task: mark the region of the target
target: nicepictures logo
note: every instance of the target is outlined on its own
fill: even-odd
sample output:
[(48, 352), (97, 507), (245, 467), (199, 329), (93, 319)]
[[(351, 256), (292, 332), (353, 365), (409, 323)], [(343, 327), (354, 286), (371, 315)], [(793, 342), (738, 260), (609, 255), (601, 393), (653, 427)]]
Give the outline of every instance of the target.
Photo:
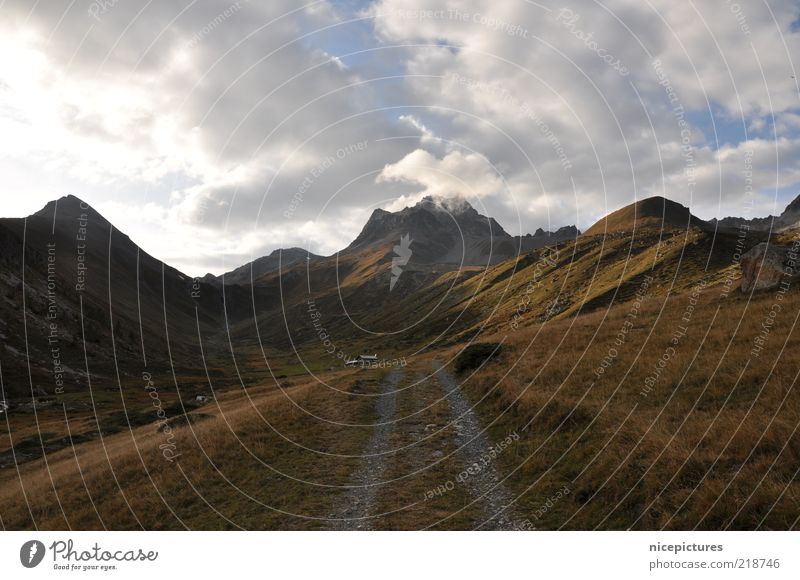
[(20, 560), (23, 566), (27, 568), (34, 568), (40, 564), (45, 556), (46, 550), (44, 544), (39, 541), (34, 540), (24, 543), (20, 551)]
[(52, 554), (53, 565), (55, 570), (76, 570), (87, 571), (94, 570), (109, 571), (117, 568), (117, 563), (124, 562), (142, 562), (155, 561), (158, 557), (159, 553), (155, 551), (145, 551), (141, 549), (115, 550), (106, 550), (97, 543), (87, 549), (76, 549), (72, 539), (65, 541), (55, 541), (47, 549), (42, 542), (35, 540), (29, 541), (23, 544), (20, 550), (20, 563), (27, 568), (34, 568), (41, 564), (48, 551)]

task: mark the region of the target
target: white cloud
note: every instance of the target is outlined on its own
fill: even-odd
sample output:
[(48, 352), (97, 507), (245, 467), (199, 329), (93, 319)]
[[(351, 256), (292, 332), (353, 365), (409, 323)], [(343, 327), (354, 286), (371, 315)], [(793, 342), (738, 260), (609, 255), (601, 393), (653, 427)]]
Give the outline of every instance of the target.
[(502, 178), (494, 171), (486, 159), (477, 154), (452, 151), (439, 160), (426, 150), (417, 149), (395, 163), (386, 165), (377, 178), (377, 183), (396, 181), (413, 184), (422, 188), (412, 196), (403, 198), (387, 207), (390, 211), (395, 211), (428, 195), (439, 197), (453, 197), (464, 196), (472, 199), (501, 194), (504, 189)]
[[(800, 9), (791, 1), (745, 6), (747, 30), (743, 33), (741, 16), (731, 12), (725, 3), (709, 1), (686, 4), (658, 0), (646, 3), (619, 0), (601, 5), (586, 2), (533, 4), (474, 1), (381, 0), (370, 8), (379, 37), (386, 43), (430, 43), (428, 47), (407, 50), (408, 90), (421, 102), (437, 104), (420, 120), (446, 138), (482, 153), (502, 170), (517, 206), (494, 204), (501, 222), (514, 220), (517, 207), (521, 208), (523, 224), (531, 226), (576, 222), (584, 228), (610, 210), (647, 195), (662, 194), (690, 205), (705, 217), (724, 215), (744, 205), (743, 144), (724, 163), (712, 146), (713, 132), (695, 123), (712, 108), (715, 117), (733, 126), (742, 117), (756, 134), (755, 162), (774, 169), (754, 172), (754, 188), (764, 191), (800, 183), (797, 173), (800, 162), (790, 151), (799, 134), (793, 127), (798, 94), (790, 55), (800, 53), (800, 34), (788, 32)], [(623, 76), (601, 57), (611, 55), (629, 71)], [(691, 160), (684, 155), (682, 129), (692, 145)], [(780, 137), (777, 143), (769, 139), (773, 114)], [(687, 163), (697, 176), (694, 185), (687, 179)], [(775, 172), (775, 147), (781, 152), (779, 171)], [(653, 61), (659, 60), (665, 78), (658, 77)], [(571, 10), (571, 20), (559, 15), (562, 7)], [(766, 207), (767, 193), (760, 195), (760, 208)]]
[[(752, 150), (752, 176), (759, 209), (781, 208), (774, 192), (800, 186), (800, 121), (793, 55), (800, 54), (800, 34), (790, 31), (800, 12), (794, 0), (734, 4), (713, 0), (678, 3), (668, 0), (552, 3), (494, 2), (487, 0), (378, 0), (364, 12), (373, 19), (349, 25), (340, 4), (324, 2), (304, 11), (290, 1), (245, 4), (233, 11), (229, 0), (203, 2), (117, 3), (97, 21), (88, 15), (89, 0), (79, 0), (64, 12), (50, 4), (7, 0), (0, 29), (0, 51), (15, 55), (0, 62), (0, 168), (15, 196), (3, 205), (16, 215), (36, 210), (57, 193), (73, 193), (115, 213), (115, 223), (158, 256), (190, 270), (218, 269), (223, 254), (227, 264), (286, 245), (311, 245), (326, 254), (349, 243), (373, 207), (400, 208), (426, 195), (466, 196), (515, 234), (574, 223), (584, 228), (610, 210), (647, 195), (662, 194), (691, 205), (703, 218), (739, 213), (745, 202), (744, 161)], [(688, 131), (695, 184), (689, 183), (681, 130)], [(367, 146), (339, 158), (336, 152), (363, 141)], [(711, 111), (724, 146), (715, 150)], [(727, 135), (734, 126), (747, 127), (748, 137)], [(624, 76), (606, 61), (622, 63), (630, 73)]]

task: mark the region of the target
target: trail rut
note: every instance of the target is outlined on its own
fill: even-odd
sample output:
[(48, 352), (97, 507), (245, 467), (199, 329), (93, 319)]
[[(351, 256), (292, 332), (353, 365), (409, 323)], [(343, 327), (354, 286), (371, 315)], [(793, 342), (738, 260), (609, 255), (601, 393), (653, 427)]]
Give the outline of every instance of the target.
[(485, 461), (492, 444), (482, 428), (480, 420), (462, 391), (459, 383), (453, 375), (436, 362), (434, 368), (437, 378), (448, 400), (456, 441), (466, 469), (472, 467), (473, 472), (463, 479), (464, 485), (468, 487), (476, 501), (474, 505), (483, 510), (482, 524), (478, 527), (485, 530), (518, 530), (523, 529), (522, 523), (515, 517), (513, 509), (513, 497), (506, 489), (494, 465), (490, 462)]
[(391, 437), (395, 427), (393, 421), (396, 410), (396, 390), (405, 373), (399, 368), (393, 370), (382, 383), (382, 393), (375, 398), (376, 425), (365, 449), (361, 464), (353, 475), (350, 488), (344, 498), (341, 512), (333, 515), (333, 528), (337, 530), (371, 530), (370, 517), (378, 490), (378, 486), (386, 469), (388, 457), (385, 453), (389, 450)]

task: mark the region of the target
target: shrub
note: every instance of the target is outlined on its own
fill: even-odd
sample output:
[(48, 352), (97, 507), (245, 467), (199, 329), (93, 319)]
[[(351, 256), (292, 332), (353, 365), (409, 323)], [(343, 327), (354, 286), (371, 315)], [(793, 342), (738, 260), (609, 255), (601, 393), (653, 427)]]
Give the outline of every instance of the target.
[(459, 373), (478, 368), (485, 362), (497, 357), (505, 349), (504, 345), (497, 343), (481, 343), (470, 345), (463, 350), (457, 357), (455, 361), (455, 370)]

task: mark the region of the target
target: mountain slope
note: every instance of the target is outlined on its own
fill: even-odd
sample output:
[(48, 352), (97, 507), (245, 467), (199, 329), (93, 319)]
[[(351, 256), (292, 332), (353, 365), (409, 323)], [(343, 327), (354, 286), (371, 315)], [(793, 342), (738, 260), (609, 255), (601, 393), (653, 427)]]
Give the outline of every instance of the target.
[[(439, 316), (443, 304), (459, 302), (468, 296), (458, 288), (459, 284), (479, 274), (490, 264), (497, 264), (535, 248), (547, 246), (575, 238), (579, 233), (575, 227), (564, 227), (553, 233), (538, 230), (533, 236), (512, 237), (493, 219), (480, 214), (465, 200), (450, 200), (428, 197), (415, 205), (396, 212), (375, 210), (357, 238), (346, 248), (331, 257), (317, 259), (262, 276), (253, 283), (253, 290), (262, 294), (254, 300), (256, 318), (242, 321), (234, 327), (235, 340), (244, 342), (261, 341), (284, 348), (306, 344), (313, 346), (320, 328), (338, 337), (340, 348), (351, 352), (362, 344), (370, 344), (384, 333), (395, 333), (400, 319), (405, 326), (424, 329), (429, 321), (436, 328), (448, 325)], [(314, 308), (320, 319), (312, 321), (310, 308)]]
[[(735, 256), (763, 240), (763, 235), (754, 233), (743, 240), (733, 232), (713, 232), (681, 205), (661, 198), (640, 201), (609, 216), (613, 236), (587, 235), (529, 251), (486, 267), (433, 264), (409, 259), (392, 289), (392, 236), (403, 230), (397, 226), (420, 227), (406, 221), (413, 211), (398, 215), (379, 212), (378, 219), (395, 233), (381, 238), (375, 221), (349, 249), (334, 258), (320, 260), (308, 268), (282, 275), (270, 274), (257, 281), (282, 294), (281, 311), (258, 310), (260, 338), (308, 351), (336, 365), (336, 359), (327, 357), (317, 331), (334, 338), (338, 349), (352, 352), (362, 347), (394, 354), (410, 351), (427, 342), (442, 344), (462, 343), (489, 329), (512, 329), (589, 312), (632, 299), (645, 285), (648, 295), (661, 295), (687, 291), (699, 284), (704, 286), (724, 283), (731, 287), (739, 277)], [(249, 340), (256, 334), (250, 321), (237, 327), (236, 339)], [(592, 229), (605, 228), (604, 219)], [(436, 216), (422, 216), (421, 220), (433, 220)], [(426, 248), (441, 248), (443, 244), (432, 244)]]
[(137, 375), (148, 368), (189, 367), (198, 358), (197, 334), (217, 332), (221, 320), (222, 300), (218, 290), (198, 283), (147, 254), (91, 207), (73, 195), (48, 204), (29, 218), (0, 220), (0, 239), (3, 261), (0, 277), (0, 332), (3, 338), (2, 358), (6, 397), (34, 392), (45, 396), (88, 387), (87, 368), (100, 376)]
[[(64, 364), (80, 379), (84, 334), (92, 368), (106, 376), (140, 373), (145, 363), (179, 367), (196, 376), (201, 358), (247, 358), (266, 348), (290, 357), (297, 349), (332, 363), (362, 348), (385, 348), (392, 352), (410, 351), (430, 341), (461, 341), (486, 327), (529, 325), (596, 309), (633, 297), (646, 276), (654, 277), (649, 292), (666, 293), (735, 276), (733, 256), (742, 248), (735, 235), (719, 232), (716, 237), (702, 228), (686, 228), (687, 224), (703, 226), (684, 206), (661, 198), (645, 199), (612, 214), (575, 240), (576, 228), (563, 228), (554, 234), (539, 231), (529, 238), (548, 247), (522, 243), (466, 203), (446, 204), (432, 198), (396, 213), (377, 210), (352, 245), (332, 257), (307, 260), (305, 250), (288, 251), (292, 263), (275, 271), (281, 250), (234, 272), (245, 284), (208, 284), (191, 279), (140, 251), (132, 241), (76, 198), (64, 198), (25, 220), (0, 220), (0, 243), (4, 245), (2, 286), (5, 312), (0, 334), (22, 338), (28, 323), (34, 385), (42, 393), (52, 393), (53, 361), (48, 348), (48, 243), (56, 243), (54, 273), (57, 332), (63, 341)], [(15, 393), (30, 392), (24, 339), (8, 339), (3, 369)], [(75, 292), (77, 235), (82, 226), (87, 234), (85, 288)], [(398, 260), (397, 246), (407, 234), (411, 255)], [(25, 275), (26, 318), (14, 314), (22, 309), (22, 271)], [(267, 270), (250, 283), (250, 271)], [(201, 353), (198, 335), (209, 341)], [(608, 228), (615, 236), (592, 235)], [(510, 258), (496, 252), (507, 245)], [(331, 358), (326, 342), (336, 344)], [(753, 234), (745, 245), (761, 241)], [(25, 269), (21, 266), (25, 236)]]
[(223, 283), (227, 285), (249, 285), (255, 280), (269, 273), (287, 269), (294, 265), (314, 261), (322, 258), (322, 256), (316, 255), (300, 248), (276, 249), (268, 255), (256, 259), (220, 276), (214, 276), (210, 274), (203, 278), (204, 283)]

